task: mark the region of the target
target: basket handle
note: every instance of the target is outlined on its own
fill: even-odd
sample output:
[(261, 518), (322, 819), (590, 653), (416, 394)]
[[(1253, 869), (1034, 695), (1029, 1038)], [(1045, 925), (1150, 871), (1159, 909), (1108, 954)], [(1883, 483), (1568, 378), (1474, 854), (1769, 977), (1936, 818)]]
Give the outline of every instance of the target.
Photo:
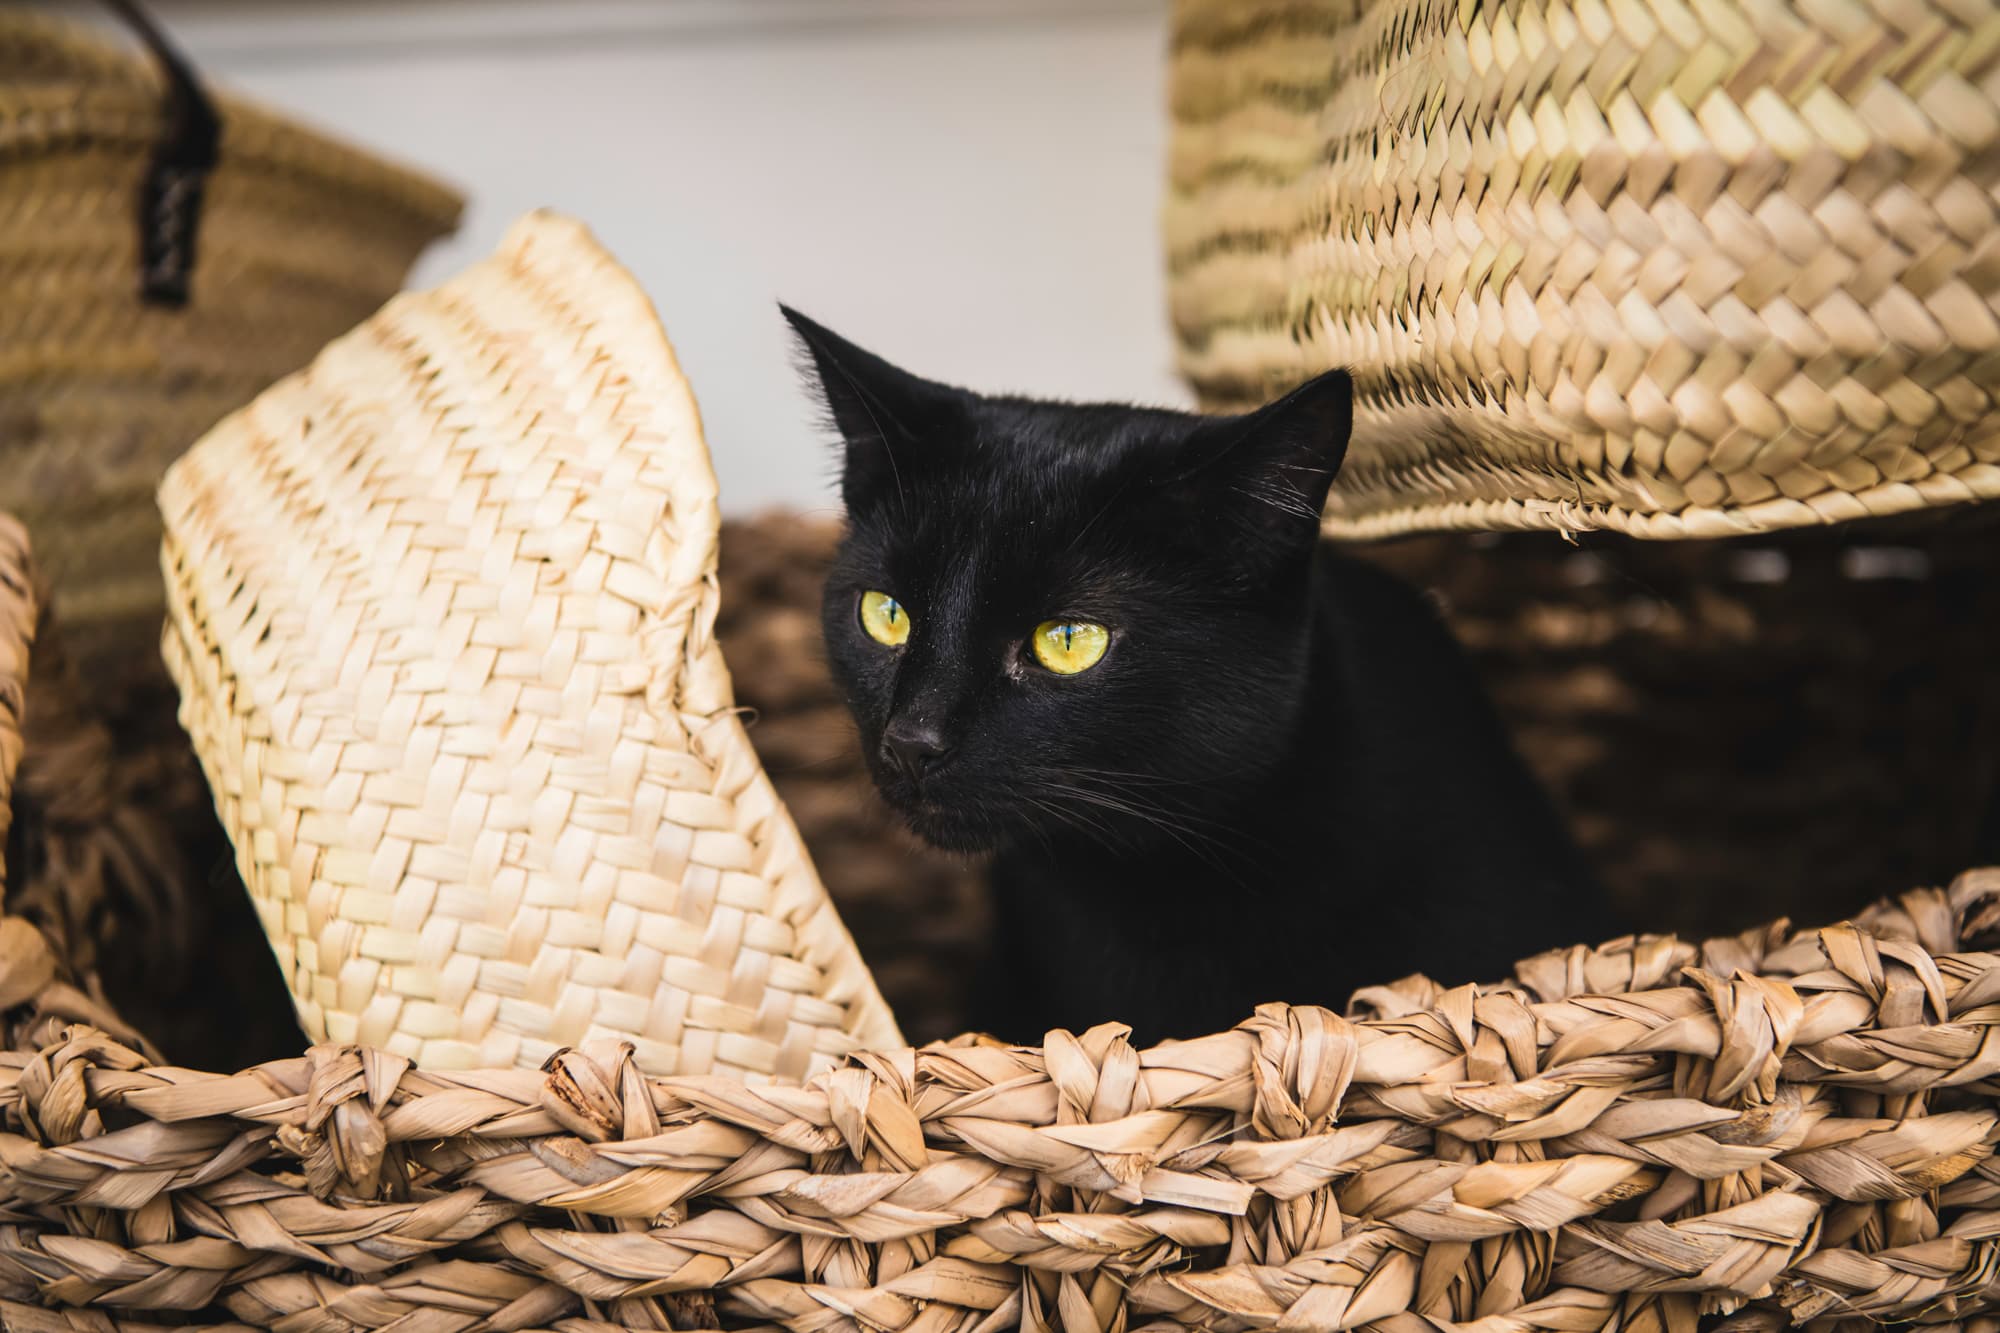
[(146, 303), (179, 308), (188, 300), (206, 177), (217, 163), (221, 124), (212, 102), (191, 66), (136, 0), (105, 0), (106, 4), (143, 43), (161, 71), (165, 86), (165, 129), (143, 178), (138, 202), (140, 293)]

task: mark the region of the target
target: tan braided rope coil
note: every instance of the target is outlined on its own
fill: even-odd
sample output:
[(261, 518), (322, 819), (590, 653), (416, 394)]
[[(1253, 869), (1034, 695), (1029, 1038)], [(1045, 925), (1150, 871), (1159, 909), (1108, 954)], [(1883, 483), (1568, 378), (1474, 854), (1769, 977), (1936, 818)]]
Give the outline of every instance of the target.
[(1650, 538), (1708, 537), (1848, 520), (2000, 496), (2000, 43), (1992, 0), (1178, 0), (1173, 21), (1171, 168), (1165, 219), (1172, 310), (1182, 369), (1208, 407), (1239, 407), (1337, 364), (1356, 369), (1359, 399), (1353, 445), (1328, 510), (1328, 531), (1351, 538), (1439, 528), (1613, 529)]
[(1860, 923), (1787, 937), (1779, 927), (1693, 947), (1658, 936), (1548, 954), (1523, 966), (1518, 986), (1445, 990), (1414, 982), (1372, 997), (1386, 1015), (1355, 1023), (1322, 1010), (1267, 1006), (1235, 1031), (1135, 1052), (1115, 1025), (1020, 1050), (970, 1040), (860, 1056), (802, 1088), (755, 1087), (721, 1076), (645, 1079), (620, 1045), (562, 1052), (544, 1070), (424, 1071), (379, 1050), (331, 1045), (230, 1077), (155, 1066), (88, 1027), (0, 1060), (0, 1310), (13, 1330), (141, 1330), (155, 1315), (223, 1308), (245, 1325), (294, 1330), (744, 1327), (978, 1333), (1016, 1326), (1080, 1333), (1159, 1328), (1590, 1333), (1591, 1329), (1692, 1332), (1701, 1313), (1735, 1313), (1734, 1329), (1871, 1327), (1880, 1320), (1991, 1331), (2000, 1301), (2000, 1122), (1991, 1078), (2000, 1070), (2000, 957), (1979, 949), (2000, 919), (2000, 872), (1987, 871), (1874, 908)]
[(693, 397), (644, 293), (576, 222), (539, 213), (516, 223), (495, 255), (431, 292), (405, 295), (210, 433), (171, 469), (161, 488), (170, 620), (163, 644), (188, 729), (309, 1035), (375, 1045), (434, 1069), (540, 1063), (564, 1045), (624, 1037), (652, 1073), (731, 1073), (796, 1081), (856, 1046), (899, 1044), (898, 1031), (743, 732), (714, 632), (718, 519), (714, 479)]
[(166, 128), (161, 77), (148, 57), (16, 5), (0, 5), (0, 503), (35, 531), (43, 569), (59, 589), (72, 643), (99, 672), (147, 657), (163, 610), (157, 568), (159, 520), (153, 497), (161, 473), (201, 432), (369, 314), (398, 289), (418, 252), (457, 225), (462, 200), (446, 186), (323, 136), (243, 99), (215, 96), (223, 130), (218, 165), (206, 180), (188, 305), (181, 310), (140, 301), (139, 184)]

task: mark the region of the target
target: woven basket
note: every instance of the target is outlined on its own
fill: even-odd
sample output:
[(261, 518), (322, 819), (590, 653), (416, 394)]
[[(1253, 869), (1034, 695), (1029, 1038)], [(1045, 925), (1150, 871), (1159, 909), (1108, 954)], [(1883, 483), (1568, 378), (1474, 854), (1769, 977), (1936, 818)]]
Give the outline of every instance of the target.
[(1360, 397), (1353, 443), (1328, 510), (1329, 531), (1350, 537), (1444, 528), (1612, 529), (1655, 538), (1715, 536), (1839, 521), (2000, 496), (2000, 57), (1990, 4), (1924, 0), (1898, 6), (1818, 4), (1431, 3), (1427, 0), (1179, 0), (1173, 34), (1171, 187), (1166, 219), (1173, 314), (1184, 372), (1211, 408), (1253, 403), (1332, 365), (1353, 367)]
[(189, 730), (310, 1036), (382, 1046), (433, 1068), (540, 1063), (564, 1045), (623, 1037), (650, 1072), (731, 1072), (797, 1079), (855, 1045), (896, 1043), (896, 1029), (744, 735), (715, 638), (716, 490), (694, 402), (654, 314), (633, 281), (573, 222), (538, 214), (516, 224), (495, 256), (433, 292), (402, 297), (213, 431), (171, 468), (161, 488), (170, 620), (164, 648)]
[[(1854, 924), (1789, 937), (1777, 927), (1694, 947), (1658, 935), (1542, 955), (1505, 986), (1444, 990), (1417, 978), (1362, 994), (1353, 1022), (1322, 1010), (1268, 1006), (1232, 1032), (1136, 1052), (1115, 1025), (1021, 1049), (974, 1040), (859, 1054), (801, 1088), (754, 1087), (729, 1076), (646, 1079), (616, 1041), (556, 1053), (542, 1069), (424, 1070), (377, 1048), (330, 1044), (231, 1076), (161, 1066), (75, 983), (57, 950), (16, 918), (0, 919), (0, 986), (10, 1042), (0, 1073), (0, 1319), (30, 1333), (150, 1333), (169, 1326), (368, 1330), (763, 1328), (948, 1333), (1159, 1328), (1591, 1333), (1595, 1330), (1693, 1331), (1701, 1314), (1734, 1313), (1736, 1330), (1862, 1328), (1882, 1321), (1989, 1331), (2000, 1304), (2000, 1087), (2000, 871), (1878, 905)], [(0, 517), (0, 839), (3, 843), (34, 601), (18, 526)]]
[[(159, 519), (152, 495), (165, 466), (216, 420), (370, 313), (396, 291), (418, 251), (456, 225), (461, 200), (444, 187), (229, 97), (209, 102), (175, 65), (124, 51), (10, 5), (0, 6), (0, 501), (39, 533), (43, 565), (60, 588), (76, 654), (99, 675), (150, 665), (163, 609), (157, 567)], [(181, 133), (209, 107), (221, 121), (211, 169), (202, 168), (199, 135)], [(155, 206), (162, 191), (183, 210), (163, 217)]]

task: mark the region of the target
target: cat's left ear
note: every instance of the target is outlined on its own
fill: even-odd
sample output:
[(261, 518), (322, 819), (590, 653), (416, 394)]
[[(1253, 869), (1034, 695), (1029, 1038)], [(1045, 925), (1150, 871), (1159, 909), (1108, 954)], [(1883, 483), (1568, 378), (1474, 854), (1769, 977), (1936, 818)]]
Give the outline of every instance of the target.
[(1206, 420), (1192, 432), (1179, 450), (1173, 482), (1198, 486), (1206, 509), (1233, 499), (1263, 530), (1315, 541), (1327, 495), (1344, 459), (1353, 426), (1353, 381), (1347, 370), (1327, 371), (1269, 404), (1248, 414)]

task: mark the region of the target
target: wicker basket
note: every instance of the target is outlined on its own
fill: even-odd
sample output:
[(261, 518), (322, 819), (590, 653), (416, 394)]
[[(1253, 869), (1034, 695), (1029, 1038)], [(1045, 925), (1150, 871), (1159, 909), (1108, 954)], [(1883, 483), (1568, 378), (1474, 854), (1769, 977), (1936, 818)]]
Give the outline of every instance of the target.
[(651, 1073), (746, 1073), (797, 1080), (845, 1050), (901, 1040), (740, 725), (715, 634), (716, 487), (693, 399), (643, 293), (576, 223), (538, 214), (516, 224), (495, 256), (434, 291), (402, 297), (215, 429), (171, 468), (161, 488), (170, 619), (164, 647), (187, 725), (310, 1036), (378, 1045), (434, 1069), (541, 1062), (562, 1046), (623, 1037)]
[[(40, 533), (43, 564), (62, 592), (73, 648), (96, 674), (150, 665), (163, 609), (156, 561), (160, 529), (153, 494), (164, 467), (214, 422), (392, 296), (421, 248), (457, 225), (460, 197), (444, 187), (229, 97), (209, 102), (167, 51), (141, 57), (9, 5), (0, 7), (0, 502)], [(210, 110), (219, 120), (219, 144), (199, 133)]]
[(1249, 404), (1335, 364), (1354, 368), (1361, 399), (1353, 443), (1328, 511), (1329, 531), (1350, 537), (1444, 528), (1610, 529), (1659, 538), (1729, 535), (1883, 515), (2000, 496), (2000, 57), (1989, 4), (1923, 0), (1898, 6), (1817, 4), (1432, 3), (1428, 0), (1179, 0), (1174, 25), (1172, 183), (1166, 224), (1174, 318), (1184, 372), (1210, 407)]
[[(1694, 947), (1652, 936), (1530, 959), (1511, 985), (1444, 990), (1415, 978), (1359, 996), (1356, 1021), (1273, 1004), (1232, 1032), (1136, 1052), (1115, 1025), (1023, 1050), (967, 1039), (921, 1049), (860, 1054), (802, 1088), (754, 1087), (729, 1077), (646, 1079), (620, 1042), (558, 1052), (539, 1070), (431, 1071), (380, 1049), (330, 1044), (231, 1076), (158, 1066), (89, 995), (48, 940), (16, 918), (0, 919), (0, 987), (12, 1050), (0, 1059), (0, 1313), (10, 1330), (136, 1332), (228, 1322), (280, 1330), (788, 1328), (980, 1333), (1005, 1329), (1470, 1329), (1485, 1333), (1693, 1330), (1701, 1314), (1734, 1313), (1737, 1330), (1905, 1323), (1989, 1329), (2000, 1301), (1999, 1113), (2000, 873), (1984, 872), (1874, 908), (1856, 923), (1789, 937), (1776, 927)], [(0, 846), (5, 838), (35, 603), (19, 526), (0, 517)]]

